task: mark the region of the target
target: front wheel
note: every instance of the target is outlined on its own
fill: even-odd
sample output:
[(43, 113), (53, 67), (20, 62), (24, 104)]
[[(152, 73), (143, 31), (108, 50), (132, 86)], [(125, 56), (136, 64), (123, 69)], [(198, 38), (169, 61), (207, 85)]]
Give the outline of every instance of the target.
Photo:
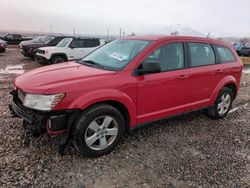
[(62, 56), (54, 56), (51, 61), (51, 64), (55, 64), (64, 62), (67, 60)]
[(220, 119), (226, 117), (230, 110), (232, 106), (233, 98), (233, 93), (231, 89), (226, 87), (225, 88), (224, 87), (220, 93), (217, 98), (214, 106), (209, 108), (208, 111), (207, 110), (209, 116), (216, 119)]
[(118, 144), (122, 138), (125, 131), (125, 124), (124, 119), (122, 115), (119, 110), (118, 110), (112, 106), (105, 104), (96, 105), (91, 107), (84, 112), (83, 113), (76, 122), (75, 127), (73, 133), (73, 140), (76, 147), (79, 152), (84, 155), (90, 157), (98, 157), (107, 154), (113, 150)]

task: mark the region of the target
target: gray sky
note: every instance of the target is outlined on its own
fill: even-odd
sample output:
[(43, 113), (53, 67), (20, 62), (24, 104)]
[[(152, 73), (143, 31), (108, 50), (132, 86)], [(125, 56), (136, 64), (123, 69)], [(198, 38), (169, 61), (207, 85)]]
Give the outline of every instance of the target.
[(50, 31), (49, 27), (50, 23), (54, 32), (72, 33), (74, 27), (77, 33), (86, 34), (106, 34), (108, 27), (111, 34), (118, 34), (120, 28), (124, 29), (127, 34), (133, 32), (140, 34), (155, 32), (155, 28), (160, 30), (165, 28), (169, 25), (182, 24), (205, 34), (210, 31), (213, 35), (220, 36), (230, 35), (239, 36), (250, 36), (250, 0), (239, 0), (235, 1), (231, 0), (121, 0), (32, 0), (0, 0), (0, 30), (16, 30), (46, 32)]

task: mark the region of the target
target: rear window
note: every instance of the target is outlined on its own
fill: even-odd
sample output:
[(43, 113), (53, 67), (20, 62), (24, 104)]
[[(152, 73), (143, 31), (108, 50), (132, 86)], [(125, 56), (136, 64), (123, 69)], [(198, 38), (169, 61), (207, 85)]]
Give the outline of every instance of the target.
[(213, 49), (211, 45), (210, 44), (200, 43), (189, 43), (189, 47), (191, 56), (191, 66), (194, 67), (202, 66), (211, 65), (216, 63), (215, 58), (215, 54)]
[(220, 61), (223, 62), (235, 62), (236, 60), (235, 56), (233, 54), (229, 48), (221, 46), (215, 46), (217, 49), (219, 53)]

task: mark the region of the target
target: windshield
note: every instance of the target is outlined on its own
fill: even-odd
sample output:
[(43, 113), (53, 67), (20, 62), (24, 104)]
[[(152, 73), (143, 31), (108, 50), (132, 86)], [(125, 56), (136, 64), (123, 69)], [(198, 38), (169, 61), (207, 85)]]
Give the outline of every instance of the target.
[(90, 62), (97, 64), (102, 67), (105, 68), (113, 70), (120, 70), (124, 68), (130, 61), (146, 47), (148, 46), (150, 42), (149, 41), (137, 40), (132, 40), (118, 39), (116, 40), (111, 42), (98, 49), (90, 54), (79, 61), (79, 63)]
[(66, 47), (68, 44), (72, 39), (70, 38), (65, 38), (59, 42), (56, 46), (59, 47)]
[(45, 37), (40, 39), (40, 41), (41, 41), (46, 44), (47, 44), (55, 38), (56, 37), (51, 36), (47, 36)]

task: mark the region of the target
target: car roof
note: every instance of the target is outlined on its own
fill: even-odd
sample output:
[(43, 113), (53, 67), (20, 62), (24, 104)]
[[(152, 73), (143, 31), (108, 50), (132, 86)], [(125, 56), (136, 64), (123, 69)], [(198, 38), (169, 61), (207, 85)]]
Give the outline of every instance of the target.
[(69, 37), (63, 37), (66, 38), (81, 39), (94, 39), (99, 40), (99, 38), (90, 37), (86, 37), (74, 36), (67, 36)]
[(185, 36), (181, 36), (163, 35), (147, 35), (143, 36), (135, 36), (123, 37), (123, 39), (138, 40), (156, 41), (160, 41), (177, 40), (188, 40), (196, 42), (207, 42), (215, 44), (220, 45), (231, 47), (233, 46), (232, 44), (224, 41), (214, 39), (203, 37)]

